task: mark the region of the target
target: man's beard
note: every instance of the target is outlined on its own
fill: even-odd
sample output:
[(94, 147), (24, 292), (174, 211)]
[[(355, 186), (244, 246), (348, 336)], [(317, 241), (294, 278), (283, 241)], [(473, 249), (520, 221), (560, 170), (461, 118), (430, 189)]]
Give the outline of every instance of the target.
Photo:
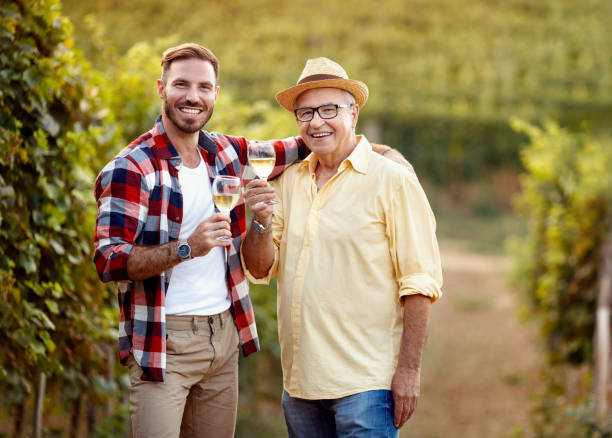
[[(187, 104), (183, 102), (178, 103), (173, 107), (170, 106), (164, 98), (163, 103), (163, 111), (165, 115), (176, 127), (176, 128), (185, 133), (190, 134), (200, 131), (206, 124), (212, 116), (214, 106), (208, 109), (204, 106), (200, 105), (195, 106)], [(176, 106), (189, 106), (202, 109), (202, 113), (199, 115), (205, 117), (202, 119), (197, 119), (185, 120), (181, 118), (180, 113)]]

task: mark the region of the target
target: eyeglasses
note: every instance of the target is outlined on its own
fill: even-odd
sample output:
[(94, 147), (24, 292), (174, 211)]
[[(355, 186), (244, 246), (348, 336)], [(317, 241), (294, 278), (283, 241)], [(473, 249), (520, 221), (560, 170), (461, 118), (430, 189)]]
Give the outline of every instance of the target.
[(331, 119), (337, 116), (338, 112), (338, 108), (345, 108), (350, 107), (354, 104), (326, 104), (318, 107), (307, 107), (295, 109), (294, 113), (298, 121), (302, 122), (306, 122), (311, 121), (314, 117), (315, 112), (317, 112), (321, 119)]

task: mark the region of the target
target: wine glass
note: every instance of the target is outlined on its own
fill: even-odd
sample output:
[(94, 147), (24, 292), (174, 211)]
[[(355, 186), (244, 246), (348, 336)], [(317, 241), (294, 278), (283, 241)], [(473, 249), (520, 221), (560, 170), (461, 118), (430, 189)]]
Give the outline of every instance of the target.
[[(274, 169), (276, 158), (274, 146), (272, 142), (259, 142), (253, 141), (248, 143), (247, 153), (249, 164), (252, 169), (258, 177), (265, 181)], [(279, 202), (273, 200), (268, 202), (269, 205), (276, 204)]]
[(265, 181), (266, 181), (268, 177), (274, 168), (276, 159), (274, 145), (269, 142), (249, 142), (247, 152), (249, 163), (256, 175)]
[[(218, 175), (213, 179), (212, 190), (214, 203), (221, 212), (229, 213), (235, 206), (240, 198), (241, 190), (241, 181), (239, 177), (235, 176)], [(228, 236), (223, 236), (216, 239), (222, 241), (227, 241), (231, 240)]]

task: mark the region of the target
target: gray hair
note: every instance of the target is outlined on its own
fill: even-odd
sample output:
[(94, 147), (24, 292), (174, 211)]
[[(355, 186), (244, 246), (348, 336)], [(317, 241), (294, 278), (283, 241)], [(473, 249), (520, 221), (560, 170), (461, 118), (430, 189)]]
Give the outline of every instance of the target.
[(346, 91), (345, 91), (347, 99), (347, 103), (352, 105), (356, 104), (356, 101), (354, 97), (350, 92)]

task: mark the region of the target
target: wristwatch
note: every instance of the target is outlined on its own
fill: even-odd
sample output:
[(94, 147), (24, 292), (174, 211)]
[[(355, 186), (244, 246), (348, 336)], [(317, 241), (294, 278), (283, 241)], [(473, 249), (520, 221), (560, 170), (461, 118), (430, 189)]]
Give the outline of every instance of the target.
[(264, 226), (254, 218), (252, 223), (255, 230), (259, 233), (265, 233), (271, 229), (272, 221), (273, 216), (274, 218), (274, 214), (272, 214), (270, 221), (267, 226)]
[(177, 254), (181, 259), (186, 260), (191, 258), (191, 248), (186, 239), (182, 240), (179, 240), (179, 244), (177, 250)]

